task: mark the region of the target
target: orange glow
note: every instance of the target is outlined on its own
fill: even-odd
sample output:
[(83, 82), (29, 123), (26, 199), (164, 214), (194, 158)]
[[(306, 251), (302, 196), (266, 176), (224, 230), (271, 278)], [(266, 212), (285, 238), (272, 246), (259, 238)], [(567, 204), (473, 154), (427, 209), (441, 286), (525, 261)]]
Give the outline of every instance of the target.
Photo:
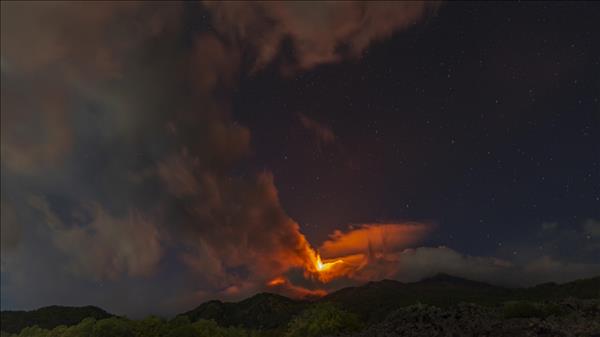
[(322, 262), (321, 258), (319, 254), (317, 254), (317, 258), (316, 265), (318, 271), (322, 271), (324, 267), (323, 263)]
[(323, 260), (319, 253), (310, 248), (311, 251), (309, 255), (311, 257), (311, 261), (305, 265), (305, 276), (319, 281), (323, 283), (327, 283), (334, 279), (350, 274), (348, 273), (354, 269), (354, 265), (346, 263), (345, 258), (340, 258)]
[(325, 256), (344, 256), (362, 253), (366, 253), (370, 250), (383, 251), (395, 251), (409, 247), (423, 238), (430, 231), (431, 226), (420, 223), (403, 223), (399, 224), (365, 224), (346, 231), (337, 230), (325, 241), (319, 249)]
[[(388, 223), (384, 224), (368, 224), (352, 227), (345, 231), (336, 231), (320, 246), (319, 251), (313, 248), (300, 232), (301, 243), (297, 251), (299, 259), (293, 261), (288, 270), (292, 268), (302, 268), (304, 272), (304, 277), (322, 284), (328, 283), (336, 279), (343, 278), (365, 281), (377, 278), (388, 277), (390, 270), (388, 260), (397, 252), (415, 243), (427, 233), (431, 226), (419, 223)], [(308, 288), (295, 285), (283, 273), (265, 283), (267, 287), (276, 288), (280, 292), (302, 296), (320, 296), (325, 293), (323, 289), (310, 290), (318, 285), (314, 284)], [(325, 258), (321, 256), (320, 251), (324, 254)]]
[(317, 252), (316, 255), (316, 260), (315, 265), (318, 272), (321, 272), (326, 271), (330, 269), (335, 265), (339, 263), (343, 263), (343, 260), (339, 259), (332, 262), (327, 262), (323, 263), (321, 257)]
[(270, 281), (267, 285), (273, 287), (285, 284), (286, 282), (286, 280), (282, 277), (276, 277), (276, 278)]

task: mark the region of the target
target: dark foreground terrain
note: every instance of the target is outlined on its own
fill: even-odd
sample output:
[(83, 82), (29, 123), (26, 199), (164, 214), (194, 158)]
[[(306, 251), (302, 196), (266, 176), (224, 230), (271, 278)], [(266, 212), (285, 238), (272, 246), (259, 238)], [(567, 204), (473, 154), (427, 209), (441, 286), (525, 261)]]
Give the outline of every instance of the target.
[(355, 337), (389, 337), (393, 336), (414, 337), (437, 336), (472, 336), (485, 337), (534, 336), (559, 337), (576, 336), (595, 336), (600, 337), (600, 300), (580, 300), (572, 298), (556, 302), (547, 302), (536, 307), (522, 302), (514, 302), (502, 307), (486, 307), (473, 304), (463, 303), (447, 308), (441, 308), (423, 305), (415, 305), (399, 309), (391, 313), (381, 322), (373, 325), (357, 333), (345, 335)]
[(600, 277), (561, 284), (545, 284), (530, 288), (508, 289), (445, 275), (440, 275), (414, 283), (404, 283), (386, 280), (340, 290), (318, 300), (300, 301), (269, 293), (260, 294), (236, 303), (210, 301), (168, 320), (156, 317), (136, 320), (115, 316), (95, 307), (77, 308), (53, 306), (31, 311), (2, 311), (1, 320), (2, 336), (57, 337), (163, 337), (266, 337), (275, 336), (298, 337), (335, 336), (359, 337), (426, 336), (565, 336), (600, 337)]

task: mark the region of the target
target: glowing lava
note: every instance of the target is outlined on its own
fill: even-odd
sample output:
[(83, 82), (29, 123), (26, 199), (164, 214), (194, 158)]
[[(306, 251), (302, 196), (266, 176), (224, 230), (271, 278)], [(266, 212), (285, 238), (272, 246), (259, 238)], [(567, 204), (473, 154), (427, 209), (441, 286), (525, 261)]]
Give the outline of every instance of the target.
[[(364, 255), (358, 254), (324, 260), (320, 255), (319, 252), (314, 249), (307, 243), (304, 247), (303, 260), (301, 264), (295, 266), (303, 269), (305, 279), (316, 281), (321, 284), (328, 283), (337, 278), (346, 277), (363, 265)], [(310, 296), (322, 296), (326, 294), (325, 290), (319, 289), (304, 288), (300, 286), (295, 285), (284, 275), (280, 275), (266, 282), (266, 286), (278, 289), (291, 295)], [(317, 283), (312, 285), (318, 287)]]
[(283, 285), (287, 282), (286, 281), (283, 277), (277, 277), (269, 282), (268, 281), (268, 286), (274, 287), (277, 286)]
[(317, 259), (316, 264), (317, 270), (319, 271), (323, 270), (324, 266), (321, 259), (320, 255), (317, 255)]
[(323, 262), (320, 255), (316, 252), (316, 257), (315, 266), (317, 271), (320, 272), (324, 272), (330, 269), (335, 265), (339, 263), (343, 263), (343, 260), (338, 259), (338, 260), (331, 262)]
[[(299, 238), (295, 257), (285, 269), (286, 261), (282, 261), (282, 273), (266, 281), (265, 286), (275, 288), (278, 292), (300, 297), (307, 296), (320, 296), (325, 294), (325, 289), (320, 289), (323, 285), (338, 279), (345, 279), (362, 282), (393, 277), (398, 271), (398, 258), (403, 254), (403, 250), (420, 240), (430, 229), (431, 225), (416, 223), (384, 223), (382, 224), (366, 224), (352, 227), (346, 231), (336, 230), (319, 248), (328, 259), (323, 259), (318, 251), (314, 249), (302, 234), (298, 232)], [(304, 280), (299, 280), (299, 271), (303, 271)]]

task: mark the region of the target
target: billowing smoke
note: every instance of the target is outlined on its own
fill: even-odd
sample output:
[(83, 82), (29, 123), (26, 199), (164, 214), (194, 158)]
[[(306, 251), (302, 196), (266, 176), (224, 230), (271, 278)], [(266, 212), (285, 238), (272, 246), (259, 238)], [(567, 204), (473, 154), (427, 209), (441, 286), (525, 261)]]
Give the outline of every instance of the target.
[[(419, 20), (434, 6), (424, 3), (324, 3), (316, 7), (302, 3), (210, 3), (202, 5), (172, 3), (51, 3), (35, 4), (2, 2), (2, 116), (2, 299), (17, 307), (29, 307), (58, 302), (68, 304), (96, 303), (117, 312), (138, 312), (147, 307), (181, 308), (213, 296), (240, 297), (265, 286), (267, 282), (293, 269), (314, 265), (315, 254), (295, 222), (287, 216), (279, 202), (273, 176), (268, 172), (240, 172), (239, 165), (252, 154), (251, 131), (231, 118), (229, 101), (248, 55), (253, 55), (252, 70), (256, 72), (276, 59), (282, 44), (291, 40), (296, 57), (287, 61), (282, 70), (299, 71), (321, 64), (359, 55), (369, 44)], [(190, 28), (202, 16), (210, 17), (214, 29)], [(321, 293), (292, 285), (298, 292)], [(175, 289), (157, 298), (164, 287)], [(144, 287), (134, 281), (140, 278), (147, 280)], [(48, 280), (47, 285), (35, 283), (40, 278)], [(119, 301), (130, 296), (136, 300)]]
[(327, 1), (316, 3), (297, 1), (289, 2), (260, 2), (246, 3), (242, 6), (239, 2), (211, 2), (207, 4), (214, 16), (217, 31), (230, 39), (239, 41), (254, 48), (256, 55), (255, 65), (259, 68), (271, 62), (280, 52), (282, 43), (288, 38), (292, 41), (294, 48), (295, 62), (286, 66), (305, 69), (321, 64), (335, 62), (345, 58), (356, 58), (373, 42), (387, 37), (398, 30), (413, 25), (438, 8), (439, 2), (410, 1), (396, 2), (360, 2), (356, 1), (340, 2)]
[[(376, 280), (384, 277), (412, 280), (440, 271), (469, 276), (485, 275), (492, 280), (528, 272), (559, 279), (566, 269), (571, 276), (598, 270), (598, 264), (566, 264), (546, 256), (520, 267), (501, 259), (466, 256), (446, 247), (414, 247), (432, 227), (419, 223), (367, 224), (334, 233), (315, 251), (279, 202), (275, 178), (269, 171), (256, 171), (243, 165), (253, 155), (252, 132), (232, 117), (229, 104), (240, 79), (271, 65), (287, 74), (346, 59), (357, 58), (372, 43), (421, 20), (438, 7), (437, 3), (411, 2), (356, 2), (307, 4), (303, 2), (218, 3), (130, 2), (43, 3), (1, 2), (1, 169), (2, 306), (25, 308), (49, 304), (96, 304), (117, 313), (145, 314), (149, 308), (159, 308), (165, 313), (180, 311), (212, 298), (238, 298), (266, 288), (302, 296), (320, 296), (336, 282)], [(300, 122), (325, 144), (337, 139), (331, 129), (303, 115)], [(585, 224), (587, 254), (594, 257), (598, 250), (597, 220)]]
[(422, 239), (430, 230), (432, 227), (421, 223), (407, 223), (403, 224), (364, 224), (360, 226), (352, 228), (345, 232), (338, 230), (331, 234), (329, 240), (325, 241), (318, 250), (326, 257), (335, 257), (366, 253), (373, 255), (376, 251), (384, 254), (387, 252), (395, 252), (411, 246)]

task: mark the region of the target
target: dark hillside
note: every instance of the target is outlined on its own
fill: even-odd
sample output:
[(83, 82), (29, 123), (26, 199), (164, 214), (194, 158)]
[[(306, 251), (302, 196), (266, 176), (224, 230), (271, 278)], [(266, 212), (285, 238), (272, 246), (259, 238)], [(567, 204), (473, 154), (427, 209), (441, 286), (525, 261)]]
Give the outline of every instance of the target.
[(370, 322), (379, 320), (392, 310), (412, 304), (421, 303), (439, 306), (446, 306), (462, 302), (468, 302), (480, 304), (491, 304), (498, 303), (512, 294), (511, 290), (505, 288), (442, 274), (413, 283), (405, 283), (389, 280), (385, 280), (378, 282), (371, 282), (363, 286), (343, 289), (326, 296), (323, 300), (337, 303), (344, 308), (359, 314), (366, 320)]
[(309, 302), (298, 301), (279, 295), (268, 293), (260, 293), (242, 301), (235, 303), (212, 301), (204, 303), (198, 307), (181, 315), (188, 316), (191, 321), (195, 321), (199, 319), (211, 319), (224, 326), (240, 326), (253, 329), (273, 329), (284, 325), (307, 306)]
[(24, 327), (36, 325), (45, 329), (51, 329), (60, 325), (66, 325), (68, 326), (77, 324), (84, 319), (88, 317), (92, 317), (96, 319), (102, 319), (114, 316), (97, 307), (91, 306), (78, 307), (56, 306), (48, 306), (36, 310), (28, 311), (2, 311), (1, 316), (1, 323), (0, 327), (2, 331), (13, 333), (19, 333)]
[[(176, 317), (188, 316), (190, 322), (195, 322), (200, 319), (213, 320), (220, 326), (230, 326), (256, 330), (275, 330), (280, 331), (286, 327), (291, 320), (305, 309), (316, 303), (332, 302), (342, 309), (357, 314), (368, 325), (380, 322), (390, 313), (401, 308), (416, 304), (429, 305), (441, 308), (448, 308), (461, 303), (469, 303), (486, 307), (497, 308), (510, 301), (532, 301), (536, 302), (559, 301), (567, 298), (594, 299), (600, 298), (600, 277), (575, 281), (563, 284), (548, 283), (528, 288), (506, 288), (443, 274), (440, 274), (417, 282), (406, 283), (390, 280), (371, 282), (361, 286), (344, 288), (315, 301), (295, 300), (279, 295), (268, 293), (260, 293), (239, 302), (209, 301)], [(101, 309), (92, 306), (82, 307), (68, 307), (52, 306), (30, 311), (2, 311), (2, 330), (6, 332), (17, 333), (24, 327), (36, 325), (42, 328), (50, 329), (60, 325), (75, 325), (88, 316), (98, 319), (114, 316)]]

